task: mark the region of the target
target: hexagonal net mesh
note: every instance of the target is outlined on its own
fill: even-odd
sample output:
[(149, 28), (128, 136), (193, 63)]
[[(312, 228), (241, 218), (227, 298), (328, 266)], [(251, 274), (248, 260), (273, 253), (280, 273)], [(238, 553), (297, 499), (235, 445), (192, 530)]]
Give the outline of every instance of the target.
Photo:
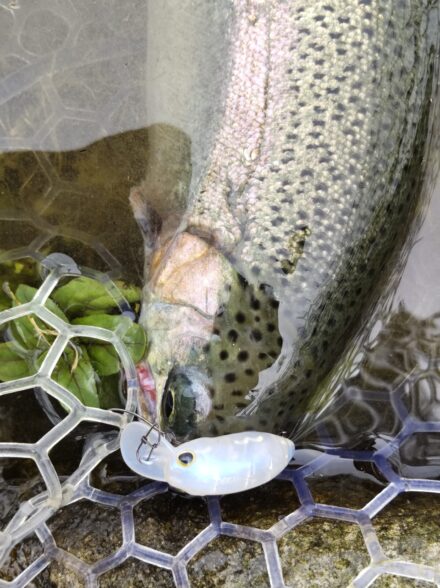
[[(440, 424), (435, 421), (423, 421), (417, 418), (404, 399), (407, 385), (414, 387), (424, 378), (439, 378), (436, 366), (426, 366), (425, 372), (412, 373), (404, 384), (382, 399), (392, 406), (397, 420), (401, 423), (398, 434), (370, 450), (350, 450), (326, 448), (326, 452), (299, 450), (294, 461), (277, 479), (292, 484), (290, 493), (297, 498), (296, 507), (265, 529), (246, 520), (237, 522), (228, 521), (228, 508), (224, 511), (224, 502), (232, 499), (210, 498), (207, 503), (209, 517), (175, 554), (144, 543), (139, 522), (133, 514), (139, 505), (151, 502), (154, 516), (154, 500), (168, 490), (166, 484), (146, 482), (126, 494), (95, 487), (92, 475), (94, 469), (112, 453), (118, 450), (118, 435), (97, 433), (85, 447), (79, 467), (70, 475), (60, 478), (48, 453), (81, 422), (91, 421), (122, 428), (128, 418), (109, 411), (84, 406), (72, 393), (52, 379), (51, 375), (64, 348), (73, 337), (93, 338), (113, 344), (122, 362), (127, 384), (127, 410), (136, 410), (137, 373), (124, 344), (117, 334), (101, 328), (70, 325), (53, 314), (44, 304), (62, 277), (80, 275), (80, 269), (66, 256), (55, 254), (43, 261), (47, 274), (41, 286), (31, 301), (0, 313), (0, 324), (31, 314), (43, 320), (56, 331), (57, 335), (37, 373), (31, 376), (0, 384), (0, 396), (8, 395), (38, 387), (60, 402), (68, 414), (35, 443), (0, 443), (0, 458), (30, 458), (36, 463), (45, 487), (43, 491), (20, 504), (18, 509), (2, 532), (2, 558), (5, 562), (10, 551), (26, 537), (36, 536), (44, 551), (11, 581), (0, 580), (0, 586), (25, 586), (35, 581), (53, 561), (76, 574), (88, 586), (95, 586), (111, 571), (118, 568), (128, 560), (135, 560), (170, 571), (175, 585), (179, 587), (191, 586), (188, 568), (194, 559), (220, 537), (224, 536), (260, 545), (263, 550), (267, 583), (274, 587), (286, 586), (279, 549), (283, 539), (309, 521), (326, 519), (351, 523), (359, 528), (370, 560), (351, 579), (351, 586), (370, 586), (380, 575), (387, 574), (440, 584), (440, 572), (437, 564), (423, 565), (404, 558), (386, 556), (372, 520), (400, 494), (407, 492), (440, 493), (440, 481), (404, 477), (393, 466), (393, 456), (414, 434), (434, 435), (440, 433)], [(80, 558), (70, 549), (58, 545), (50, 521), (57, 510), (82, 500), (89, 505), (93, 503), (118, 510), (121, 546), (93, 563)], [(319, 476), (342, 471), (355, 463), (374, 466), (384, 485), (383, 490), (375, 489), (367, 504), (359, 508), (329, 504), (317, 497), (313, 481)], [(143, 585), (157, 585), (147, 572), (143, 574)], [(352, 398), (357, 396), (349, 386), (345, 392)], [(195, 576), (195, 585), (218, 585), (210, 582), (198, 584)], [(119, 298), (120, 309), (124, 309), (124, 300)], [(113, 295), (116, 290), (105, 280)]]
[[(9, 550), (15, 543), (34, 531), (37, 526), (61, 506), (72, 500), (72, 495), (81, 481), (108, 451), (105, 447), (92, 448), (85, 454), (83, 462), (75, 473), (61, 484), (58, 476), (49, 456), (50, 450), (82, 421), (94, 421), (121, 427), (126, 421), (126, 417), (110, 412), (86, 406), (64, 387), (52, 379), (51, 375), (70, 340), (74, 337), (85, 337), (107, 342), (114, 346), (120, 358), (125, 374), (127, 385), (127, 410), (135, 410), (135, 393), (137, 389), (137, 377), (135, 368), (127, 350), (120, 337), (114, 332), (98, 327), (92, 327), (68, 324), (48, 309), (45, 304), (52, 291), (63, 276), (81, 275), (80, 270), (68, 257), (56, 254), (47, 258), (46, 263), (51, 267), (46, 278), (31, 301), (1, 312), (0, 317), (0, 325), (21, 317), (33, 315), (39, 318), (55, 330), (57, 334), (35, 375), (0, 383), (0, 395), (7, 395), (34, 388), (42, 389), (52, 397), (60, 401), (68, 414), (60, 423), (54, 426), (37, 443), (1, 443), (0, 455), (4, 458), (29, 458), (35, 461), (46, 487), (45, 492), (22, 504), (2, 534), (2, 554)], [(53, 263), (56, 259), (65, 261), (59, 264)], [(108, 286), (114, 296), (116, 290)], [(119, 294), (119, 303), (123, 302)]]

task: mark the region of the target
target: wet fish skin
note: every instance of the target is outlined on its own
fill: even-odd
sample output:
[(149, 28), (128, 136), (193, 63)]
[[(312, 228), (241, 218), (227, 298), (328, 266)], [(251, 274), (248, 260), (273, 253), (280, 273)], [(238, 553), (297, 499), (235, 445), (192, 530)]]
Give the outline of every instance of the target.
[[(198, 416), (184, 431), (188, 413), (180, 421), (180, 435), (217, 434), (251, 427), (291, 433), (301, 415), (319, 402), (318, 387), (342, 352), (387, 263), (396, 244), (403, 239), (409, 217), (415, 205), (427, 131), (424, 125), (433, 81), (433, 58), (438, 46), (438, 4), (424, 0), (340, 0), (234, 2), (235, 18), (230, 70), (223, 115), (204, 176), (192, 197), (180, 230), (203, 238), (223, 259), (212, 285), (217, 300), (216, 313), (209, 318), (213, 330), (220, 307), (228, 313), (229, 323), (209, 336), (203, 334), (204, 344), (183, 355), (165, 335), (148, 351), (154, 374), (157, 358), (164, 354), (170, 359), (168, 369), (161, 366), (159, 420), (172, 429), (180, 397), (191, 397), (194, 388), (205, 389), (202, 411), (192, 405)], [(248, 304), (264, 284), (269, 287), (259, 305), (280, 302), (274, 333), (283, 345), (269, 364), (257, 366), (258, 381), (250, 383), (236, 372), (223, 371), (221, 353), (235, 356), (268, 342), (261, 353), (273, 352), (273, 337), (266, 332), (269, 321), (256, 329), (256, 314)], [(142, 319), (148, 330), (155, 324), (152, 300), (158, 301), (151, 272)], [(204, 383), (216, 371), (225, 378), (209, 391)], [(181, 314), (174, 312), (172, 320), (185, 326), (187, 306), (183, 297)], [(172, 264), (177, 249), (161, 244), (161, 254)], [(227, 384), (233, 373), (237, 387), (231, 391)], [(230, 299), (223, 293), (224, 283), (231, 285)], [(238, 333), (234, 342), (227, 337), (231, 329)], [(194, 288), (202, 275), (193, 274)], [(194, 365), (200, 374), (195, 386)], [(236, 320), (238, 310), (246, 320)]]

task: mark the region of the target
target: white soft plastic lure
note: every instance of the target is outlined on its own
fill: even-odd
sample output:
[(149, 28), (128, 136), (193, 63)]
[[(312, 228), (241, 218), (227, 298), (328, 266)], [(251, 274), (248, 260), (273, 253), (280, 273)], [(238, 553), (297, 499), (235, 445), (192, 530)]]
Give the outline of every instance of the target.
[(210, 438), (198, 438), (175, 447), (158, 431), (142, 422), (131, 422), (122, 430), (120, 446), (123, 459), (132, 470), (147, 478), (167, 482), (171, 486), (192, 495), (221, 495), (234, 493), (250, 489), (268, 482), (281, 472), (293, 457), (294, 451), (294, 444), (291, 440), (272, 434), (260, 432), (245, 432)]

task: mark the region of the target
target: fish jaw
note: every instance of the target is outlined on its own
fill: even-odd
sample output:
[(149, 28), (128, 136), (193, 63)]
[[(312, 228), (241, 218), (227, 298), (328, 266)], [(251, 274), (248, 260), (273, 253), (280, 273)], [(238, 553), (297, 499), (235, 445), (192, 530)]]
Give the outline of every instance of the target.
[(162, 416), (162, 399), (169, 373), (177, 366), (200, 364), (205, 360), (204, 347), (209, 341), (212, 334), (213, 321), (206, 317), (202, 316), (193, 308), (182, 305), (174, 305), (156, 301), (148, 304), (144, 315), (145, 321), (144, 325), (149, 335), (149, 347), (146, 360), (154, 383), (154, 398), (148, 389), (142, 392), (149, 400), (143, 404), (151, 406), (148, 412), (151, 419), (162, 427), (164, 425)]
[[(149, 335), (149, 347), (145, 358), (154, 387), (148, 377), (143, 379), (146, 385), (141, 387), (144, 400), (141, 404), (141, 409), (147, 417), (164, 426), (163, 395), (168, 377), (171, 371), (182, 366), (194, 368), (206, 366), (206, 354), (205, 350), (213, 335), (215, 318), (222, 309), (225, 285), (231, 278), (233, 271), (229, 263), (216, 248), (197, 236), (184, 232), (178, 234), (156, 250), (152, 256), (149, 272), (149, 279), (145, 287), (140, 322)], [(210, 410), (210, 402), (206, 397), (201, 406), (201, 417), (205, 418)]]
[(229, 264), (217, 249), (198, 236), (183, 231), (154, 253), (151, 266), (151, 279), (148, 285), (148, 289), (153, 295), (155, 299), (167, 304), (180, 305), (191, 307), (207, 318), (215, 316), (221, 305), (221, 291), (228, 273), (231, 271)]

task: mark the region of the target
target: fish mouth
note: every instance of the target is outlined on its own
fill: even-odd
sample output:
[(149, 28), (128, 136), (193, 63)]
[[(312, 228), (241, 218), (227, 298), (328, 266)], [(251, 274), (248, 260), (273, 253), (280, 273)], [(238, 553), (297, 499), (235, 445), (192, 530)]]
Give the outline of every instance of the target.
[(154, 377), (148, 362), (144, 360), (135, 365), (137, 373), (139, 386), (138, 391), (138, 405), (140, 414), (152, 423), (157, 425), (157, 395), (157, 389)]

